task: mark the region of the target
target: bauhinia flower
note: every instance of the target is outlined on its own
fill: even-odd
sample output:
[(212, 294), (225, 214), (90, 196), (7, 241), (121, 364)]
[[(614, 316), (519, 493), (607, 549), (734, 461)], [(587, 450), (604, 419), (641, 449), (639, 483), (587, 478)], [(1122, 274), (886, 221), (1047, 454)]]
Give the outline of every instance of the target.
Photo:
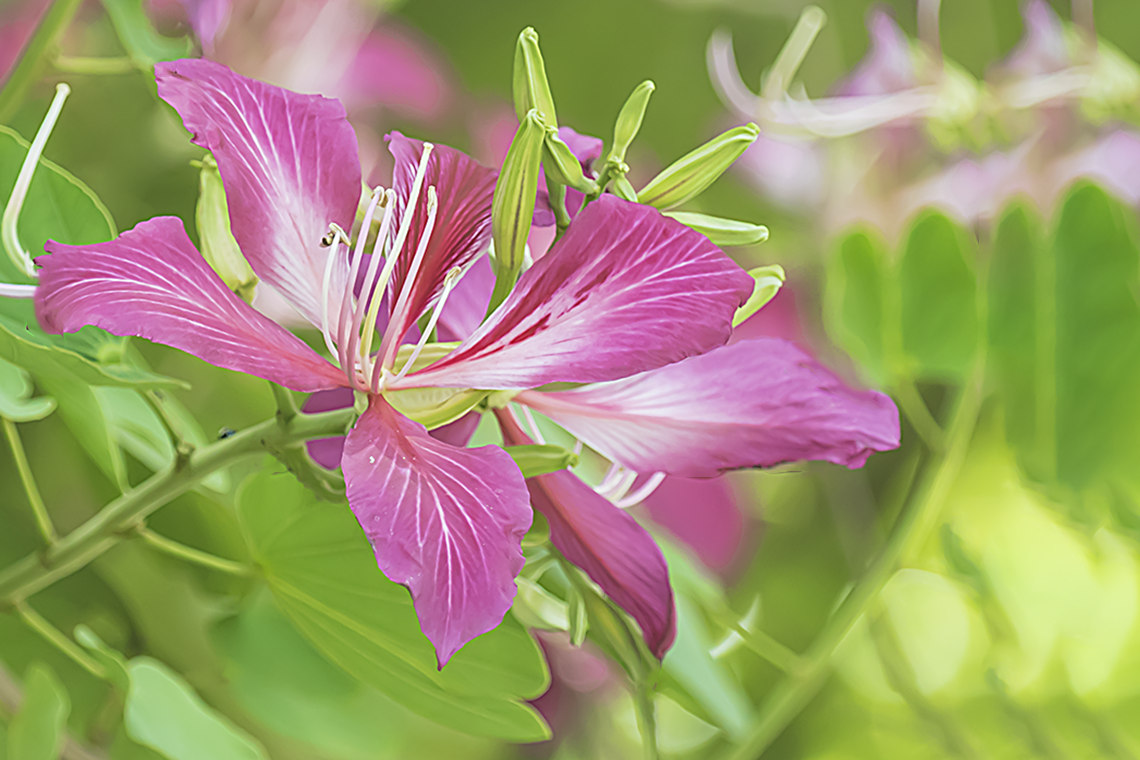
[[(242, 77), (210, 61), (185, 60), (157, 66), (158, 93), (180, 113), (196, 144), (212, 152), (224, 182), (233, 234), (263, 286), (273, 287), (322, 333), (331, 361), (233, 295), (197, 252), (176, 217), (153, 218), (109, 243), (76, 247), (49, 242), (36, 293), (37, 314), (47, 330), (66, 333), (92, 323), (116, 334), (139, 336), (184, 350), (221, 367), (259, 376), (300, 392), (349, 388), (367, 399), (367, 408), (347, 437), (341, 461), (348, 499), (386, 576), (410, 589), (424, 634), (434, 643), (441, 668), (464, 643), (498, 625), (515, 596), (514, 578), (525, 563), (519, 544), (532, 519), (531, 496), (512, 458), (499, 447), (461, 448), (429, 436), (426, 428), (457, 419), (490, 390), (523, 391), (556, 382), (605, 383), (669, 365), (722, 346), (730, 336), (733, 315), (754, 288), (752, 278), (703, 236), (649, 208), (605, 195), (587, 206), (548, 253), (523, 274), (505, 302), (455, 348), (425, 344), (459, 279), (487, 248), (494, 174), (457, 151), (392, 134), (389, 144), (395, 160), (393, 188), (373, 192), (355, 244), (349, 239), (360, 195), (361, 176), (355, 136), (338, 101), (304, 96)], [(412, 327), (424, 316), (430, 321), (411, 351), (400, 347)], [(383, 208), (373, 249), (365, 251), (375, 217)], [(423, 415), (423, 397), (439, 400)]]

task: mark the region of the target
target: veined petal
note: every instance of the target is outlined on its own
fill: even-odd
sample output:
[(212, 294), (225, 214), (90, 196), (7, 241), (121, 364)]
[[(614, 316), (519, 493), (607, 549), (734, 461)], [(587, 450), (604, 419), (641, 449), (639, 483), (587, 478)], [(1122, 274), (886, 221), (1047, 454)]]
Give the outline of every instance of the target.
[[(210, 150), (216, 158), (225, 188), (232, 231), (255, 274), (274, 287), (315, 326), (321, 326), (323, 309), (322, 292), (327, 255), (336, 247), (321, 247), (331, 222), (351, 230), (360, 195), (361, 174), (356, 137), (339, 102), (314, 95), (301, 95), (238, 75), (222, 65), (205, 60), (182, 60), (156, 64), (159, 95), (178, 111), (195, 144)], [(338, 314), (347, 268), (337, 267), (335, 298), (329, 305), (331, 314)]]
[(45, 247), (50, 254), (35, 259), (42, 268), (36, 295), (37, 314), (46, 331), (74, 332), (86, 325), (95, 325), (115, 334), (137, 336), (180, 349), (218, 366), (252, 374), (299, 391), (314, 391), (347, 385), (346, 376), (296, 337), (249, 306), (226, 287), (191, 243), (178, 217), (160, 217), (142, 223), (112, 241), (90, 245), (71, 246), (49, 241)]
[[(445, 146), (436, 145), (428, 161), (421, 196), (415, 208), (409, 234), (397, 261), (389, 287), (389, 308), (394, 308), (408, 274), (417, 245), (427, 220), (426, 189), (433, 184), (436, 188), (438, 203), (435, 226), (414, 284), (412, 294), (398, 324), (390, 325), (401, 337), (419, 317), (435, 303), (441, 293), (446, 276), (453, 267), (464, 269), (487, 248), (491, 235), (491, 207), (496, 174), (461, 152)], [(410, 139), (394, 131), (387, 139), (395, 161), (393, 184), (397, 198), (393, 230), (401, 223), (423, 149), (423, 141)]]
[[(673, 595), (663, 554), (650, 535), (629, 513), (615, 506), (570, 472), (564, 470), (531, 478), (526, 481), (532, 505), (548, 519), (552, 544), (572, 563), (586, 572), (612, 600), (636, 620), (650, 649), (660, 659), (672, 644), (676, 633), (676, 620)], [(532, 443), (511, 418), (500, 412), (498, 416), (506, 443), (520, 445)]]
[(685, 477), (710, 477), (729, 469), (770, 466), (795, 460), (823, 460), (856, 468), (862, 466), (872, 452), (897, 448), (900, 436), (898, 412), (891, 399), (878, 392), (853, 390), (795, 345), (776, 338), (743, 341), (663, 368), (618, 381), (554, 393), (525, 392), (514, 399), (545, 414), (599, 452), (638, 472), (662, 471)]
[(435, 647), (441, 668), (464, 643), (498, 626), (517, 592), (513, 580), (525, 565), (520, 542), (532, 520), (525, 483), (511, 457), (498, 447), (458, 448), (429, 437), (424, 427), (398, 414), (383, 398), (376, 395), (347, 438), (342, 462), (350, 505), (371, 543), (380, 568), (388, 578), (410, 588), (422, 630)]
[(612, 380), (669, 364), (725, 344), (730, 335), (732, 315), (752, 292), (753, 279), (706, 238), (653, 209), (605, 195), (589, 205), (573, 222), (562, 239), (523, 276), (504, 304), (455, 351), (432, 366), (406, 378), (406, 384), (482, 388), (528, 388), (552, 382), (594, 382)]

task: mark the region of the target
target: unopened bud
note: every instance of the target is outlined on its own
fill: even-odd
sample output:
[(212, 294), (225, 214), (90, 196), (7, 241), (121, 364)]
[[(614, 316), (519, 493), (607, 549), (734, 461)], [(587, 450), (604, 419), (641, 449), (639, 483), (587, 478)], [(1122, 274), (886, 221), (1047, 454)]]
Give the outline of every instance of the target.
[(759, 136), (760, 129), (754, 122), (729, 130), (676, 161), (651, 180), (638, 194), (640, 202), (661, 209), (669, 209), (678, 206), (700, 194), (727, 170)]
[(736, 312), (733, 319), (734, 328), (757, 312), (761, 308), (773, 299), (785, 281), (786, 277), (783, 269), (778, 265), (770, 265), (749, 270), (748, 274), (753, 277), (755, 283), (753, 292), (749, 299)]
[(654, 83), (647, 79), (636, 88), (622, 108), (616, 121), (613, 146), (609, 154), (610, 159), (616, 161), (624, 161), (628, 148), (638, 134), (651, 95), (655, 89)]
[(537, 109), (548, 126), (557, 129), (557, 119), (553, 99), (546, 76), (544, 63), (539, 46), (538, 34), (531, 26), (521, 31), (517, 43), (514, 64), (512, 85), (516, 115), (521, 123), (530, 109)]
[(495, 256), (496, 283), (490, 306), (491, 310), (497, 307), (510, 291), (522, 267), (527, 238), (531, 227), (546, 129), (537, 109), (531, 109), (521, 122), (505, 158), (495, 187), (492, 210), (492, 233)]
[(767, 240), (769, 232), (766, 226), (696, 213), (682, 212), (666, 212), (665, 215), (676, 220), (707, 237), (710, 241), (719, 246), (734, 246), (758, 244)]
[(613, 180), (612, 190), (618, 197), (631, 202), (638, 202), (638, 194), (629, 182), (624, 175), (619, 175)]
[(585, 175), (582, 169), (581, 162), (564, 141), (558, 136), (557, 131), (548, 128), (545, 137), (544, 165), (547, 176), (562, 185), (572, 187), (586, 194), (596, 192), (597, 186), (593, 180)]
[(243, 255), (231, 231), (229, 214), (222, 180), (216, 163), (212, 156), (208, 155), (201, 162), (199, 199), (196, 206), (195, 219), (203, 256), (218, 275), (228, 287), (247, 302), (252, 302), (258, 279)]

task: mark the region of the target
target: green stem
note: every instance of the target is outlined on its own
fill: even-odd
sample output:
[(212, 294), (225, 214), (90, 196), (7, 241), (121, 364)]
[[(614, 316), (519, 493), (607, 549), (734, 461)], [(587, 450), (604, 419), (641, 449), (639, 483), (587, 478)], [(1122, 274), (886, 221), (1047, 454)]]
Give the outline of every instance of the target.
[(29, 555), (0, 572), (0, 606), (20, 601), (78, 570), (113, 546), (129, 531), (157, 509), (193, 487), (205, 477), (243, 458), (315, 438), (343, 435), (356, 414), (354, 409), (348, 408), (317, 414), (298, 414), (286, 424), (271, 419), (197, 450), (183, 460), (175, 462), (112, 502), (84, 524), (42, 552)]
[(185, 545), (155, 533), (144, 526), (136, 528), (136, 533), (148, 544), (159, 551), (191, 563), (232, 575), (244, 577), (252, 574), (252, 568), (242, 563), (220, 557)]
[(728, 622), (727, 627), (737, 633), (742, 639), (745, 646), (750, 650), (784, 672), (793, 675), (802, 671), (805, 666), (804, 659), (789, 648), (761, 630), (750, 630), (738, 622)]
[(657, 743), (655, 714), (652, 689), (644, 684), (635, 684), (634, 698), (638, 727), (643, 740), (644, 757), (648, 760), (658, 760), (659, 754)]
[(945, 445), (945, 434), (931, 413), (913, 381), (908, 378), (897, 380), (894, 385), (895, 395), (903, 412), (911, 424), (922, 439), (927, 448), (936, 453), (943, 452)]
[(99, 679), (104, 680), (108, 677), (103, 666), (94, 660), (75, 643), (25, 603), (21, 601), (16, 604), (17, 614), (26, 624), (77, 664)]
[(15, 423), (7, 418), (3, 418), (3, 426), (6, 438), (12, 451), (16, 466), (27, 497), (32, 509), (39, 532), (49, 546), (57, 540), (57, 533), (39, 491), (32, 472)]
[(58, 55), (53, 62), (54, 68), (59, 72), (93, 75), (110, 75), (131, 73), (137, 70), (133, 61), (127, 57), (74, 57)]
[(81, 4), (83, 0), (56, 0), (47, 12), (32, 37), (19, 61), (11, 72), (0, 93), (0, 123), (9, 123), (19, 108), (32, 84), (38, 79), (48, 56), (59, 44), (60, 40)]
[(768, 695), (757, 719), (744, 743), (730, 751), (726, 756), (732, 760), (753, 760), (761, 755), (822, 688), (830, 673), (830, 661), (836, 648), (859, 618), (865, 614), (883, 587), (899, 566), (911, 560), (937, 524), (945, 501), (965, 459), (981, 407), (984, 358), (979, 356), (973, 375), (962, 389), (955, 411), (947, 448), (944, 453), (934, 458), (911, 502), (902, 514), (886, 544), (864, 574), (838, 608), (804, 657), (804, 667), (796, 674), (781, 681)]

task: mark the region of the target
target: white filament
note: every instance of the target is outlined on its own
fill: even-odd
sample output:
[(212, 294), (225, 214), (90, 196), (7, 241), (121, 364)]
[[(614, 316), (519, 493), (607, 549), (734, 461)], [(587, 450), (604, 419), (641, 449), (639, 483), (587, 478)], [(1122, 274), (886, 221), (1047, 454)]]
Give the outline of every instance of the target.
[(627, 496), (614, 500), (615, 506), (623, 509), (627, 509), (640, 503), (650, 496), (661, 484), (665, 477), (665, 472), (659, 472), (651, 475), (647, 482), (633, 493)]
[(35, 285), (18, 284), (0, 283), (0, 296), (11, 298), (24, 298), (29, 299), (34, 297), (36, 288)]
[(528, 425), (536, 441), (540, 444), (547, 444), (529, 407), (522, 405), (521, 408)]
[[(374, 294), (376, 279), (394, 212), (394, 191), (390, 189), (384, 193), (385, 211), (376, 240), (373, 247), (371, 259), (362, 287), (361, 296), (357, 302), (352, 320), (348, 327), (345, 352), (346, 356), (351, 358), (351, 366), (355, 367), (357, 362), (357, 344), (361, 339), (361, 331), (365, 316), (365, 312), (369, 310), (370, 299)], [(370, 349), (370, 344), (360, 351), (361, 368), (363, 373), (367, 374), (364, 363)], [(367, 390), (366, 382), (357, 380), (353, 377), (354, 382), (359, 390)]]
[[(322, 323), (321, 328), (323, 337), (331, 356), (336, 357), (338, 353), (332, 335), (329, 305), (332, 273), (338, 257), (341, 243), (345, 243), (346, 247), (351, 244), (347, 235), (339, 225), (332, 223), (329, 230), (334, 234), (334, 241), (326, 258), (322, 289)], [(350, 297), (350, 293), (346, 293), (345, 298)]]
[(433, 311), (426, 328), (422, 333), (408, 360), (389, 384), (397, 382), (405, 377), (409, 372), (425, 346), (437, 323), (449, 295), (454, 288), (462, 272), (458, 267), (454, 267), (448, 273), (445, 279), (441, 295)]
[(346, 285), (346, 291), (341, 303), (336, 334), (336, 341), (339, 353), (338, 357), (341, 367), (351, 376), (354, 372), (355, 363), (346, 351), (346, 331), (350, 314), (354, 312), (356, 304), (353, 293), (360, 268), (368, 235), (375, 211), (381, 199), (385, 196), (384, 189), (379, 186), (372, 190), (369, 204), (362, 222)]
[(38, 279), (32, 257), (23, 247), (18, 237), (18, 219), (38, 163), (70, 90), (68, 84), (60, 83), (56, 89), (56, 94), (42, 123), (27, 153), (0, 222), (0, 239), (10, 258), (17, 268), (32, 279)]

